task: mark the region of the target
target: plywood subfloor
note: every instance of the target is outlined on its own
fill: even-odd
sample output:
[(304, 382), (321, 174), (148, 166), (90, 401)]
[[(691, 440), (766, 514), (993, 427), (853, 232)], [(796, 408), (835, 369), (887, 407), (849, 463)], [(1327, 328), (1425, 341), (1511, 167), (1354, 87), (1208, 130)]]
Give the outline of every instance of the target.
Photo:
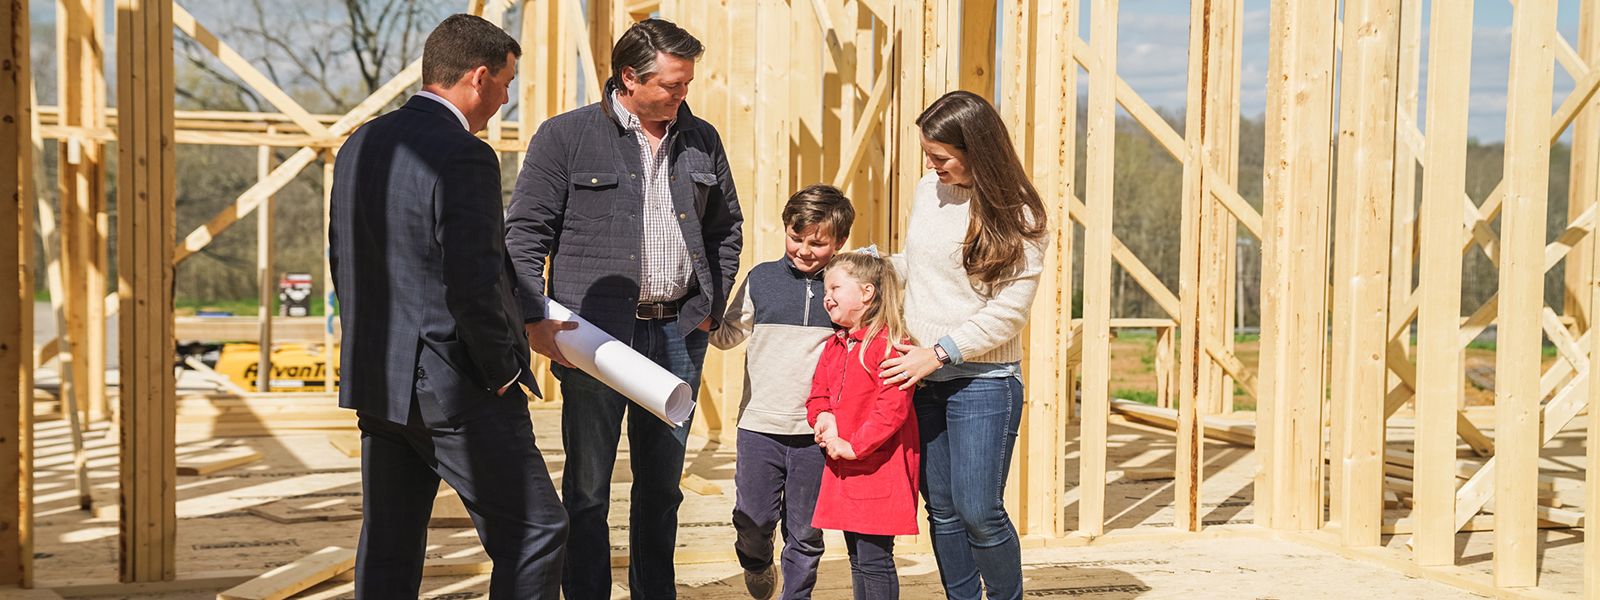
[[(1346, 598), (1353, 581), (1371, 598), (1468, 598), (1470, 594), (1289, 542), (1261, 539), (1229, 539), (1175, 543), (1135, 543), (1089, 548), (1035, 548), (1024, 551), (1029, 597), (1236, 599), (1241, 598)], [(360, 459), (347, 457), (319, 435), (179, 441), (180, 454), (243, 444), (263, 453), (262, 461), (206, 475), (179, 478), (179, 575), (274, 568), (329, 546), (355, 547), (360, 521), (279, 524), (251, 514), (249, 508), (288, 498), (348, 505), (360, 503)], [(77, 509), (65, 421), (45, 421), (38, 424), (37, 572), (42, 583), (106, 582), (116, 579), (115, 442), (106, 423), (96, 423), (88, 438), (92, 481), (99, 510), (90, 513)], [(1135, 427), (1112, 425), (1108, 442), (1109, 486), (1106, 511), (1109, 529), (1157, 533), (1172, 531), (1172, 480), (1124, 480), (1122, 467), (1172, 466), (1174, 439), (1169, 435)], [(732, 546), (734, 449), (692, 436), (687, 470), (721, 487), (724, 494), (704, 496), (688, 491), (680, 515), (679, 548), (686, 552), (727, 552)], [(1207, 479), (1201, 492), (1206, 525), (1254, 523), (1254, 449), (1209, 442), (1205, 448)], [(745, 597), (739, 566), (728, 560), (679, 566), (680, 596), (713, 599)], [(1575, 590), (1582, 550), (1580, 533), (1564, 530), (1545, 535), (1545, 586), (1564, 591)], [(899, 557), (906, 599), (942, 597), (931, 554), (903, 553)], [(486, 560), (472, 528), (430, 530), (429, 558)], [(484, 597), (487, 575), (426, 578), (422, 597), (438, 600)], [(628, 462), (623, 452), (612, 488), (612, 541), (617, 551), (626, 551)], [(559, 410), (533, 410), (535, 433), (553, 472), (560, 470)], [(825, 559), (816, 598), (849, 598), (849, 566), (841, 556)], [(1461, 565), (1488, 570), (1488, 533), (1461, 534)], [(302, 593), (297, 598), (352, 598), (349, 582), (329, 582)], [(1565, 465), (1582, 459), (1582, 446), (1556, 441), (1546, 460)], [(212, 599), (217, 590), (108, 598)], [(1076, 491), (1069, 480), (1064, 509), (1069, 529), (1076, 527)], [(626, 571), (615, 570), (616, 597), (626, 597)], [(1067, 445), (1068, 472), (1075, 480), (1077, 447)], [(842, 538), (830, 532), (829, 547), (842, 548)], [(1391, 438), (1407, 437), (1403, 426)]]

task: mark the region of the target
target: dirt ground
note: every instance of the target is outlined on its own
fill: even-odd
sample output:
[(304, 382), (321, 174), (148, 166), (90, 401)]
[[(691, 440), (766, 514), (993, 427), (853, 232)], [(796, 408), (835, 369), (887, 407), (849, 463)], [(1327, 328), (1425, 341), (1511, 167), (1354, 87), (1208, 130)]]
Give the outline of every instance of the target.
[[(1028, 597), (1237, 599), (1242, 598), (1349, 598), (1352, 582), (1369, 598), (1468, 598), (1465, 592), (1290, 542), (1268, 539), (1224, 539), (1166, 543), (1144, 542), (1085, 548), (1034, 547), (1023, 551)], [(346, 457), (320, 435), (180, 440), (180, 455), (246, 447), (262, 452), (264, 460), (202, 476), (178, 478), (178, 561), (181, 577), (264, 572), (329, 546), (354, 548), (360, 529), (359, 520), (277, 524), (249, 511), (285, 498), (312, 507), (359, 507), (359, 459)], [(40, 581), (50, 587), (114, 581), (117, 569), (115, 486), (116, 445), (105, 423), (96, 424), (87, 439), (97, 511), (78, 510), (72, 481), (70, 449), (63, 420), (39, 422), (35, 560)], [(679, 559), (679, 593), (682, 598), (725, 599), (744, 598), (741, 570), (731, 558), (734, 448), (692, 436), (687, 470), (721, 488), (705, 495), (689, 492), (680, 514)], [(1122, 477), (1124, 467), (1172, 465), (1175, 440), (1169, 434), (1138, 427), (1113, 424), (1108, 441), (1107, 529), (1152, 533), (1172, 532), (1173, 480), (1136, 481)], [(1253, 524), (1255, 451), (1246, 447), (1207, 442), (1202, 522), (1209, 527)], [(1553, 529), (1543, 534), (1543, 586), (1563, 591), (1581, 589), (1581, 533)], [(905, 598), (942, 598), (936, 569), (925, 545), (903, 539), (898, 561)], [(1547, 450), (1545, 473), (1561, 476), (1560, 495), (1575, 500), (1581, 489), (1581, 438), (1565, 434)], [(430, 559), (486, 561), (472, 528), (431, 529), (427, 554)], [(832, 531), (815, 598), (849, 599), (849, 568), (838, 533)], [(435, 600), (481, 599), (487, 591), (488, 575), (425, 578), (422, 597)], [(627, 454), (622, 453), (613, 487), (612, 531), (615, 552), (626, 552)], [(561, 468), (558, 410), (534, 410), (535, 433), (553, 471)], [(1468, 569), (1488, 570), (1490, 533), (1461, 534), (1459, 562)], [(349, 581), (329, 581), (293, 598), (346, 599), (354, 597)], [(160, 594), (99, 596), (105, 598), (196, 600), (214, 598), (218, 589)], [(1064, 500), (1068, 529), (1076, 529), (1077, 488), (1069, 479)], [(1396, 417), (1390, 438), (1403, 445), (1410, 432), (1402, 414)], [(614, 598), (627, 598), (625, 569), (614, 569)], [(1075, 479), (1078, 454), (1076, 444), (1067, 444), (1068, 473)], [(1403, 546), (1405, 535), (1385, 538), (1391, 546)], [(1386, 522), (1406, 516), (1403, 511), (1391, 511)]]

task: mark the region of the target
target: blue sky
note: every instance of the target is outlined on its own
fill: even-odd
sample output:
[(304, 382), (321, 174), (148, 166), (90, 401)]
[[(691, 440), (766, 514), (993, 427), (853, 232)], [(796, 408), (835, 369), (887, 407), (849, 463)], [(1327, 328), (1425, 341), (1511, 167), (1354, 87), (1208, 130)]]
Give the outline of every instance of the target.
[[(1184, 0), (1121, 0), (1118, 34), (1119, 74), (1151, 104), (1181, 111), (1185, 100), (1189, 11), (1189, 3)], [(1509, 55), (1512, 6), (1507, 0), (1475, 0), (1474, 5), (1474, 38), (1471, 95), (1469, 107), (1469, 133), (1485, 143), (1504, 139), (1504, 111), (1509, 68)], [(1245, 13), (1241, 101), (1241, 112), (1251, 118), (1261, 115), (1265, 109), (1269, 15), (1267, 0), (1244, 0)], [(1564, 0), (1559, 5), (1558, 28), (1570, 43), (1577, 44), (1578, 1)], [(1574, 87), (1574, 78), (1558, 65), (1555, 70), (1553, 111)], [(1425, 107), (1428, 33), (1428, 17), (1431, 13), (1431, 2), (1424, 2), (1422, 77), (1418, 99)], [(1080, 21), (1080, 35), (1088, 41), (1090, 23), (1088, 17)], [(1088, 16), (1091, 4), (1086, 0), (1081, 3), (1082, 14)], [(1425, 114), (1418, 114), (1419, 124), (1425, 128)], [(1570, 142), (1570, 132), (1563, 138)]]
[[(1185, 0), (1121, 0), (1120, 7), (1118, 58), (1120, 75), (1151, 104), (1181, 114), (1186, 95), (1189, 2)], [(1469, 109), (1469, 133), (1486, 143), (1504, 138), (1504, 111), (1507, 85), (1512, 7), (1508, 0), (1475, 0), (1472, 93)], [(1265, 108), (1269, 15), (1270, 0), (1244, 0), (1244, 42), (1242, 68), (1241, 111), (1248, 117), (1260, 116)], [(1578, 0), (1562, 0), (1559, 5), (1558, 28), (1570, 43), (1577, 43)], [(1574, 87), (1574, 78), (1558, 65), (1555, 71), (1555, 95), (1552, 111)], [(227, 0), (210, 2), (191, 0), (186, 5), (205, 20), (215, 22), (209, 16), (226, 11)], [(1426, 103), (1428, 21), (1432, 3), (1425, 0), (1424, 9), (1421, 102)], [(52, 22), (55, 14), (54, 0), (29, 0), (35, 22)], [(1091, 25), (1089, 0), (1081, 0), (1080, 34), (1087, 42)], [(1087, 78), (1082, 78), (1080, 91), (1086, 92)], [(1425, 114), (1418, 114), (1419, 122), (1425, 128)], [(439, 0), (454, 4), (459, 0)]]

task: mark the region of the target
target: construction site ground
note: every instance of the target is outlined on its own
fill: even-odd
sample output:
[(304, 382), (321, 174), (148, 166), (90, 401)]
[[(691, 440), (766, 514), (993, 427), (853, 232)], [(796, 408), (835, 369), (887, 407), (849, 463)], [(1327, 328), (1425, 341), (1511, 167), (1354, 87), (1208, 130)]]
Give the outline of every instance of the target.
[[(1170, 541), (1166, 540), (1071, 548), (1033, 537), (1022, 554), (1028, 597), (1237, 599), (1242, 598), (1350, 598), (1355, 584), (1366, 598), (1466, 598), (1469, 592), (1268, 535)], [(262, 453), (262, 460), (200, 476), (178, 477), (178, 562), (180, 579), (240, 577), (267, 571), (331, 546), (354, 548), (359, 535), (359, 519), (282, 524), (257, 515), (262, 507), (286, 501), (304, 511), (353, 516), (360, 506), (360, 461), (339, 451), (324, 434), (179, 440), (179, 457), (222, 455), (247, 448)], [(95, 509), (78, 509), (68, 422), (44, 413), (37, 425), (36, 572), (41, 585), (69, 591), (115, 581), (117, 574), (116, 441), (108, 422), (94, 423), (85, 438)], [(732, 557), (735, 448), (692, 435), (686, 471), (710, 484), (688, 492), (680, 514), (678, 583), (681, 598), (744, 598), (742, 571)], [(1174, 532), (1172, 479), (1135, 480), (1124, 476), (1121, 469), (1144, 467), (1172, 468), (1174, 439), (1169, 432), (1113, 418), (1108, 446), (1107, 530), (1122, 533), (1147, 533), (1159, 539)], [(1202, 520), (1212, 530), (1254, 528), (1253, 448), (1207, 442)], [(1542, 586), (1559, 591), (1581, 591), (1582, 533), (1575, 529), (1552, 529), (1541, 532)], [(1556, 496), (1571, 510), (1581, 510), (1583, 448), (1578, 429), (1571, 429), (1546, 448), (1544, 473), (1556, 479)], [(937, 570), (924, 539), (903, 539), (897, 556), (905, 599), (942, 597)], [(434, 563), (486, 562), (473, 528), (430, 529), (427, 557)], [(840, 535), (831, 531), (815, 598), (850, 598), (850, 571)], [(421, 597), (437, 600), (479, 598), (487, 593), (488, 574), (425, 577)], [(626, 556), (628, 461), (625, 440), (612, 490), (612, 540), (617, 557)], [(559, 435), (559, 408), (547, 405), (532, 411), (537, 440), (558, 480), (563, 458)], [(1491, 531), (1458, 534), (1459, 565), (1486, 573), (1492, 564)], [(1076, 530), (1077, 447), (1070, 442), (1065, 449), (1070, 482), (1063, 499), (1067, 530)], [(297, 594), (294, 598), (353, 598), (348, 573)], [(212, 588), (136, 595), (121, 592), (100, 598), (211, 599), (220, 590)], [(1404, 413), (1391, 420), (1391, 447), (1408, 447), (1411, 423)], [(625, 568), (614, 569), (614, 597), (627, 598)], [(1385, 544), (1403, 550), (1406, 535), (1384, 536)], [(1391, 524), (1406, 516), (1404, 506), (1385, 515)], [(1078, 437), (1074, 425), (1066, 438)]]

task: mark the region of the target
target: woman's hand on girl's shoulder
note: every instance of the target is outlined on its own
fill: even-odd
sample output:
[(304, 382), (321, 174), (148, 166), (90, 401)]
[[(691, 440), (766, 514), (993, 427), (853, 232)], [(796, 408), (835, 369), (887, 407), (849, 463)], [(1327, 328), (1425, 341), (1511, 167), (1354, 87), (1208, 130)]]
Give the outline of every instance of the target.
[(893, 348), (900, 354), (884, 360), (880, 365), (880, 376), (886, 384), (898, 384), (900, 390), (910, 389), (925, 377), (939, 368), (941, 363), (931, 348), (926, 348), (904, 343), (896, 343)]

